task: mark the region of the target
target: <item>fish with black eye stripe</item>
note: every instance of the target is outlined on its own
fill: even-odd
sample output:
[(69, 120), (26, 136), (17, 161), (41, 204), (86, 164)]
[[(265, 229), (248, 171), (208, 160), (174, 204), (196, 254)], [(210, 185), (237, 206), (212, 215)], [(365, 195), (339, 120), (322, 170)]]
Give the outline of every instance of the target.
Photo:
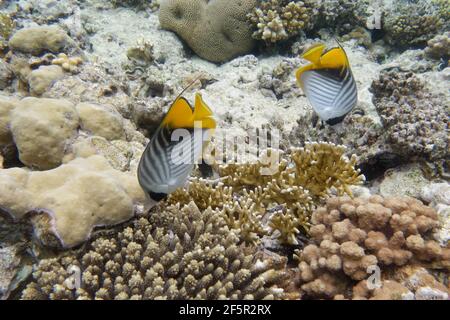
[(140, 185), (152, 202), (158, 202), (162, 200), (177, 189), (184, 186), (188, 179), (196, 163), (201, 156), (204, 147), (209, 141), (213, 131), (216, 127), (216, 122), (213, 117), (213, 113), (203, 100), (201, 95), (197, 92), (194, 109), (184, 97), (178, 96), (174, 101), (160, 125), (150, 140), (140, 160), (138, 171), (138, 178)]

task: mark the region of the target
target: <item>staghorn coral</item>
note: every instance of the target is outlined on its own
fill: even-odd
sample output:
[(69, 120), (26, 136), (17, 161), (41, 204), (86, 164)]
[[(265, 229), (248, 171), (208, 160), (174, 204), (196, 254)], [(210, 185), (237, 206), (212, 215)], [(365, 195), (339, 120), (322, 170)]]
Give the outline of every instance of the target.
[(315, 13), (314, 7), (310, 1), (299, 1), (297, 2), (285, 0), (263, 0), (258, 5), (248, 16), (249, 21), (252, 23), (256, 30), (253, 34), (253, 38), (264, 41), (267, 43), (274, 43), (292, 38), (297, 35), (303, 30), (310, 28), (310, 21)]
[(441, 29), (443, 25), (443, 21), (441, 17), (437, 15), (434, 8), (426, 1), (420, 1), (416, 3), (411, 3), (399, 1), (394, 3), (391, 9), (386, 12), (385, 16), (383, 29), (386, 31), (386, 40), (392, 45), (396, 45), (404, 47), (426, 44), (428, 40), (434, 37)]
[[(309, 218), (315, 205), (333, 192), (341, 194), (352, 194), (348, 186), (361, 183), (365, 180), (354, 167), (356, 160), (354, 156), (350, 159), (344, 156), (345, 147), (324, 143), (311, 143), (300, 149), (293, 149), (288, 157), (282, 158), (280, 153), (274, 150), (270, 150), (263, 154), (260, 160), (255, 163), (221, 165), (216, 167), (221, 178), (219, 183), (209, 182), (205, 180), (194, 180), (190, 182), (186, 190), (179, 190), (169, 197), (168, 201), (172, 204), (178, 203), (185, 204), (192, 200), (202, 208), (210, 207), (223, 214), (231, 229), (235, 229), (245, 242), (254, 243), (260, 238), (271, 233), (283, 244), (297, 244), (296, 236), (302, 231), (306, 233), (309, 226)], [(273, 167), (271, 171), (264, 171), (269, 163), (268, 159), (280, 159), (278, 163), (272, 163)]]
[(448, 122), (450, 111), (444, 102), (433, 96), (424, 88), (424, 84), (412, 73), (389, 71), (381, 74), (379, 79), (372, 84), (371, 90), (374, 94), (374, 103), (378, 112), (381, 117), (385, 131), (385, 138), (393, 151), (406, 157), (413, 157), (434, 160), (445, 159), (448, 155)]
[[(182, 208), (171, 206), (161, 212), (152, 214), (149, 219), (141, 218), (128, 227), (123, 227), (118, 233), (108, 237), (100, 236), (88, 245), (86, 253), (78, 255), (74, 252), (62, 258), (41, 260), (33, 274), (33, 280), (22, 293), (22, 299), (219, 299), (268, 299), (281, 298), (284, 292), (276, 286), (284, 277), (282, 260), (258, 260), (255, 247), (241, 247), (237, 236), (229, 230), (223, 218), (210, 209), (202, 212), (192, 203)], [(71, 290), (69, 269), (72, 265), (81, 269), (81, 285), (79, 289)]]
[(384, 198), (380, 196), (372, 196), (368, 198), (356, 198), (340, 197), (328, 199), (326, 206), (318, 209), (314, 212), (311, 221), (313, 225), (310, 230), (313, 243), (305, 247), (298, 255), (299, 262), (298, 275), (298, 282), (304, 295), (313, 298), (341, 298), (372, 297), (372, 291), (365, 295), (358, 293), (357, 287), (352, 289), (356, 282), (366, 280), (370, 274), (367, 268), (376, 266), (382, 269), (383, 281), (390, 280), (387, 275), (396, 273), (397, 268), (408, 265), (422, 264), (444, 269), (450, 267), (450, 249), (440, 246), (432, 237), (439, 224), (438, 216), (435, 210), (424, 205), (418, 200), (409, 197), (395, 198)]
[(246, 16), (256, 4), (256, 0), (218, 0), (214, 1), (194, 0), (162, 0), (160, 8), (159, 17), (160, 23), (162, 28), (173, 31), (179, 35), (183, 40), (187, 42), (190, 48), (201, 57), (212, 62), (225, 62), (243, 54), (249, 53), (254, 48), (254, 41), (251, 35), (252, 34), (251, 25), (247, 20)]

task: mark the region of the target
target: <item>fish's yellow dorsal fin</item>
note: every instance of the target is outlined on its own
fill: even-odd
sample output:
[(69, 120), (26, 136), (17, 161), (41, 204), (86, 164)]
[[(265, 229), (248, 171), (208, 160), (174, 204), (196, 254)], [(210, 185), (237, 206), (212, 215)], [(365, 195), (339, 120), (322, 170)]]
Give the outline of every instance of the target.
[(215, 120), (213, 118), (213, 113), (211, 110), (204, 101), (201, 95), (202, 94), (197, 93), (196, 96), (194, 111), (194, 121), (201, 121), (202, 123), (202, 128), (205, 129), (214, 129), (216, 126)]
[(320, 64), (322, 68), (331, 69), (339, 69), (348, 68), (349, 66), (349, 62), (345, 51), (342, 47), (338, 47), (330, 50), (324, 54), (323, 55), (320, 59)]
[(188, 128), (193, 127), (193, 112), (192, 108), (186, 99), (182, 97), (178, 97), (174, 102), (170, 108), (162, 122), (161, 126), (167, 126), (172, 129), (183, 128)]
[(302, 58), (307, 60), (311, 62), (316, 65), (320, 63), (320, 59), (325, 49), (326, 48), (324, 44), (316, 44), (311, 48), (306, 51), (307, 52), (302, 55)]

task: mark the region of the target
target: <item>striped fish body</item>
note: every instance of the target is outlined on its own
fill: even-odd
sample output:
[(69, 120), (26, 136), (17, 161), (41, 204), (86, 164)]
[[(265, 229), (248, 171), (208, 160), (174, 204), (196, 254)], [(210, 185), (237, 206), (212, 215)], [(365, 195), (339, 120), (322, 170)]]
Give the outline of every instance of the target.
[(350, 68), (344, 67), (342, 71), (338, 69), (314, 69), (303, 72), (300, 76), (299, 80), (302, 88), (312, 107), (321, 119), (330, 125), (334, 125), (341, 122), (352, 109), (356, 106), (358, 99), (356, 83)]
[(150, 141), (145, 150), (141, 158), (138, 169), (138, 176), (139, 182), (144, 191), (155, 201), (160, 201), (177, 189), (184, 186), (197, 161), (200, 157), (202, 152), (204, 143), (207, 139), (209, 134), (209, 130), (200, 128), (192, 129), (178, 129), (172, 130), (167, 126), (159, 128)]

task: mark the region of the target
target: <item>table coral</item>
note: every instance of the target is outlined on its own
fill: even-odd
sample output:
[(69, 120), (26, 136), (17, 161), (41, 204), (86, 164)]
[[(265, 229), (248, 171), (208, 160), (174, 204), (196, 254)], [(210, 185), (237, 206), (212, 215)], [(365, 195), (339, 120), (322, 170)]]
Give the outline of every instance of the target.
[(262, 40), (268, 43), (277, 43), (275, 42), (286, 40), (299, 34), (303, 30), (307, 30), (310, 26), (310, 21), (314, 13), (313, 4), (308, 1), (299, 1), (297, 2), (285, 0), (264, 0), (258, 4), (248, 16), (249, 21), (252, 23), (257, 30), (253, 33), (253, 37), (258, 40)]
[[(22, 299), (259, 299), (268, 299), (281, 298), (284, 292), (276, 286), (284, 277), (283, 262), (272, 260), (259, 261), (255, 246), (244, 248), (238, 245), (239, 239), (227, 226), (223, 218), (209, 209), (202, 212), (192, 203), (181, 208), (173, 205), (161, 212), (153, 213), (149, 219), (143, 218), (137, 220), (127, 227), (121, 228), (119, 232), (111, 236), (99, 236), (89, 244), (85, 253), (78, 256), (75, 252), (58, 259), (45, 259), (40, 262), (33, 274), (33, 280), (22, 293)], [(71, 265), (78, 267), (81, 272), (81, 286), (77, 289), (70, 286), (71, 277), (69, 273)]]
[(159, 15), (160, 23), (162, 28), (173, 31), (179, 35), (183, 40), (187, 42), (190, 48), (201, 57), (212, 62), (225, 62), (243, 54), (249, 53), (254, 48), (254, 41), (252, 37), (251, 25), (247, 20), (246, 16), (256, 4), (256, 0), (216, 0), (212, 1), (196, 0), (162, 0)]
[(418, 200), (406, 197), (398, 198), (384, 198), (380, 196), (372, 196), (368, 198), (357, 198), (341, 197), (328, 199), (326, 206), (318, 209), (312, 215), (310, 232), (313, 242), (298, 253), (299, 264), (298, 271), (298, 282), (304, 295), (313, 298), (328, 298), (339, 297), (352, 298), (347, 291), (353, 287), (353, 298), (360, 296), (367, 298), (372, 297), (372, 291), (368, 294), (360, 294), (356, 285), (357, 281), (367, 280), (369, 267), (381, 267), (383, 281), (389, 280), (388, 276), (400, 267), (417, 264), (429, 265), (435, 268), (448, 268), (450, 264), (450, 249), (439, 245), (433, 238), (433, 234), (439, 226), (438, 216), (435, 210), (425, 205)]

